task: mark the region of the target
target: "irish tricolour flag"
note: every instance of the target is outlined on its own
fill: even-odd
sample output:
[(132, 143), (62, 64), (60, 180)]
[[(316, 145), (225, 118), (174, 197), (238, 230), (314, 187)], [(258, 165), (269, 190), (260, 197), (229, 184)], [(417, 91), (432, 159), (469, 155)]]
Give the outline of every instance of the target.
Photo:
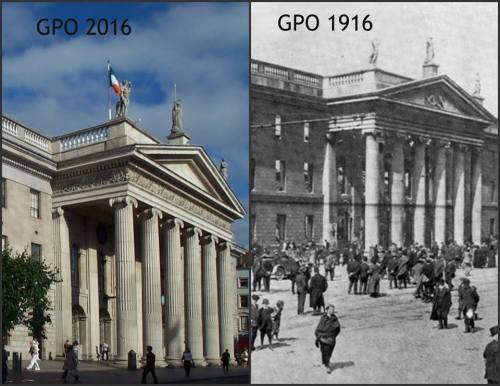
[(120, 84), (117, 77), (114, 72), (109, 63), (108, 61), (108, 70), (109, 82), (109, 86), (113, 88), (114, 92), (119, 96), (120, 96), (122, 92)]

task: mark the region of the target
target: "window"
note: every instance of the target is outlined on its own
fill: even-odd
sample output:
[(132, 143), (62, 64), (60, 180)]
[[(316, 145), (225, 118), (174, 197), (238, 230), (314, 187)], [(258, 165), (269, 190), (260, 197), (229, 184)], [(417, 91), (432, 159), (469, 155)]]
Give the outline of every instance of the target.
[(313, 237), (313, 232), (314, 216), (312, 215), (306, 215), (305, 218), (305, 236), (306, 240), (311, 241), (312, 241)]
[(250, 161), (250, 188), (252, 191), (255, 187), (255, 160), (253, 157)]
[(240, 302), (240, 308), (248, 308), (249, 304), (249, 296), (247, 295), (241, 295), (239, 296)]
[(80, 278), (80, 254), (78, 245), (74, 244), (73, 244), (71, 248), (71, 258), (70, 262), (71, 268), (71, 281), (72, 287), (78, 289), (80, 286), (79, 280)]
[(3, 235), (2, 236), (2, 251), (4, 251), (7, 247), (8, 240), (7, 236)]
[(493, 181), (491, 182), (490, 193), (490, 202), (496, 202), (495, 197), (495, 190), (496, 186), (495, 181)]
[(40, 192), (32, 189), (30, 190), (31, 198), (31, 207), (30, 209), (31, 217), (36, 218), (40, 218), (39, 208), (40, 204)]
[(249, 317), (245, 315), (246, 316), (240, 316), (240, 331), (249, 331)]
[(339, 162), (337, 168), (337, 181), (340, 187), (340, 190), (341, 194), (347, 194), (347, 189), (346, 168), (346, 159), (344, 156), (340, 157)]
[(276, 139), (281, 139), (281, 117), (280, 115), (276, 115), (275, 118), (275, 136), (278, 138)]
[(313, 167), (312, 163), (305, 162), (304, 165), (304, 177), (305, 191), (311, 193), (313, 190)]
[(405, 195), (411, 198), (412, 194), (411, 171), (405, 171), (404, 176)]
[(2, 192), (2, 207), (5, 208), (6, 206), (6, 194), (7, 196), (6, 187), (6, 179), (4, 178), (2, 178), (2, 188), (1, 186)]
[(32, 243), (31, 244), (31, 256), (33, 259), (40, 260), (42, 255), (42, 247), (40, 244)]
[(309, 142), (309, 122), (305, 122), (304, 125), (304, 142)]
[(285, 163), (284, 161), (277, 160), (275, 161), (276, 179), (276, 190), (280, 191), (284, 191), (285, 189), (286, 176)]
[(238, 283), (239, 288), (248, 288), (248, 278), (244, 277), (240, 277)]
[(276, 220), (276, 226), (275, 235), (277, 242), (281, 242), (285, 240), (286, 236), (286, 215), (280, 214), (278, 214)]
[(496, 234), (495, 229), (495, 218), (490, 218), (490, 235), (494, 235)]

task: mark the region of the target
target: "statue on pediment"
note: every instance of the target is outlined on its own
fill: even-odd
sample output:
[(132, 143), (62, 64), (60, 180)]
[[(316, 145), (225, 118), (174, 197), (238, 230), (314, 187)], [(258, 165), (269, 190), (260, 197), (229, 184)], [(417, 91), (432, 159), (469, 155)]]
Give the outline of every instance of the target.
[(425, 104), (428, 105), (441, 109), (444, 109), (444, 99), (442, 95), (438, 94), (430, 94), (425, 97)]
[(433, 38), (431, 37), (427, 40), (426, 45), (426, 58), (425, 63), (428, 64), (433, 63), (435, 55)]
[(221, 161), (220, 168), (220, 172), (224, 179), (227, 180), (228, 176), (228, 164), (223, 158)]
[(116, 104), (116, 110), (115, 117), (125, 117), (126, 115), (126, 111), (129, 104), (130, 95), (131, 91), (132, 84), (129, 80), (124, 80), (121, 85), (121, 88), (122, 92), (121, 92), (119, 101)]
[(378, 39), (373, 39), (371, 42), (372, 48), (372, 52), (370, 55), (369, 60), (369, 64), (375, 67), (377, 63), (379, 50), (380, 42)]
[(181, 133), (183, 132), (182, 123), (182, 111), (180, 101), (180, 99), (176, 99), (172, 110), (172, 124), (171, 133)]
[(473, 96), (481, 96), (481, 86), (480, 77), (479, 73), (476, 73), (476, 75), (474, 87)]

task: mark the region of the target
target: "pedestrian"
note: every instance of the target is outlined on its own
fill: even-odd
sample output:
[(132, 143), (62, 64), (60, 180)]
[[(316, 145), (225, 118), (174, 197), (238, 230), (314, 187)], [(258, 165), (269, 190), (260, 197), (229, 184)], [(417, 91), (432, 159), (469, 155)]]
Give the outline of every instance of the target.
[(470, 285), (470, 281), (468, 278), (464, 278), (462, 287), (459, 292), (459, 299), (462, 303), (462, 311), (464, 319), (465, 327), (464, 333), (475, 332), (475, 325), (474, 321), (475, 317), (475, 311), (477, 307), (479, 300), (479, 296), (475, 287)]
[(423, 278), (424, 277), (423, 272), (424, 262), (422, 258), (418, 258), (417, 262), (415, 264), (412, 269), (413, 278), (414, 278), (416, 285), (416, 290), (414, 294), (415, 299), (416, 298), (420, 298), (422, 294), (423, 290), (423, 283), (424, 285)]
[(3, 384), (6, 383), (8, 375), (8, 367), (7, 363), (8, 359), (8, 354), (4, 347), (3, 346), (2, 363), (2, 382)]
[(191, 367), (195, 367), (193, 365), (193, 360), (191, 352), (188, 346), (186, 348), (182, 355), (181, 361), (183, 365), (185, 373), (185, 376), (189, 378), (190, 374)]
[(264, 290), (262, 291), (269, 292), (270, 290), (270, 281), (273, 269), (273, 265), (272, 260), (271, 258), (264, 258), (266, 259), (262, 259), (261, 272), (261, 277), (263, 278), (264, 284)]
[(326, 313), (321, 318), (315, 332), (316, 339), (315, 343), (316, 347), (319, 347), (321, 351), (322, 363), (327, 370), (327, 374), (332, 372), (330, 366), (330, 361), (336, 342), (336, 338), (340, 332), (340, 324), (334, 312), (335, 310), (333, 304), (328, 304), (326, 308)]
[(453, 260), (449, 260), (451, 261), (448, 261), (444, 270), (445, 276), (445, 280), (449, 287), (450, 291), (452, 290), (454, 286), (453, 287), (452, 281), (455, 276), (456, 268), (456, 262)]
[(313, 309), (313, 314), (317, 314), (320, 313), (322, 308), (324, 308), (324, 298), (323, 293), (327, 290), (328, 286), (327, 280), (324, 276), (319, 273), (319, 268), (315, 266), (314, 270), (314, 274), (310, 281), (309, 287), (310, 289), (310, 305)]
[(30, 346), (30, 348), (31, 360), (27, 368), (27, 370), (31, 370), (34, 366), (35, 371), (39, 371), (40, 369), (39, 362), (38, 364), (39, 358), (39, 346), (38, 342), (36, 338), (35, 338), (31, 341)]
[(289, 258), (290, 262), (289, 267), (290, 271), (289, 278), (291, 282), (291, 286), (292, 294), (295, 294), (295, 291), (296, 277), (300, 268), (300, 267), (299, 263), (293, 258), (291, 257)]
[(75, 353), (77, 361), (79, 361), (80, 357), (80, 349), (78, 341), (74, 340), (72, 344), (74, 353)]
[(248, 367), (249, 363), (249, 352), (247, 348), (245, 348), (242, 354), (242, 358), (244, 366), (247, 367)]
[(76, 383), (80, 383), (78, 368), (78, 362), (77, 353), (75, 353), (73, 346), (69, 345), (67, 348), (63, 365), (63, 373), (62, 375), (63, 383), (66, 383), (68, 374), (72, 376), (75, 379)]
[(261, 291), (262, 280), (261, 273), (262, 257), (258, 256), (255, 256), (253, 260), (252, 269), (252, 274), (253, 278), (252, 283), (252, 291), (256, 292), (258, 287), (258, 291)]
[(329, 251), (329, 253), (326, 258), (324, 265), (325, 271), (325, 275), (327, 278), (330, 277), (330, 281), (334, 281), (335, 265), (335, 257), (334, 250), (332, 247)]
[(155, 384), (158, 384), (158, 380), (155, 371), (155, 355), (152, 351), (152, 346), (147, 345), (149, 346), (146, 347), (147, 352), (146, 357), (146, 362), (143, 370), (142, 381), (143, 384), (147, 383), (147, 376), (150, 372), (151, 373)]
[(398, 261), (396, 255), (392, 254), (388, 260), (387, 264), (387, 268), (389, 283), (389, 288), (392, 289), (393, 287), (393, 282), (394, 284), (394, 288), (397, 288), (397, 278), (396, 278), (398, 267)]
[(424, 302), (431, 302), (434, 288), (434, 273), (433, 262), (432, 258), (428, 257), (422, 268), (422, 278), (424, 290), (423, 297)]
[[(377, 262), (372, 261), (369, 266), (368, 276), (369, 274), (369, 276), (367, 284), (367, 293), (369, 293), (371, 297), (377, 297), (379, 296), (380, 288), (380, 264), (376, 263)], [(366, 293), (366, 289), (365, 292), (363, 293)]]
[(228, 372), (229, 372), (230, 353), (229, 352), (227, 348), (222, 355), (221, 358), (222, 365), (223, 367), (223, 371)]
[[(458, 320), (462, 319), (463, 307), (463, 302), (459, 295), (458, 313), (457, 317), (454, 318), (457, 320)], [(460, 283), (458, 289), (458, 293), (460, 294), (463, 287), (463, 282), (465, 279), (465, 277), (462, 277), (459, 279)]]
[(396, 277), (398, 281), (398, 289), (402, 289), (402, 284), (406, 290), (407, 286), (408, 279), (409, 263), (409, 259), (404, 252), (399, 259)]
[(272, 327), (272, 333), (273, 339), (275, 336), (277, 340), (278, 339), (279, 331), (280, 330), (281, 316), (284, 307), (284, 303), (282, 300), (278, 300), (276, 304), (276, 311), (272, 319), (273, 320)]
[(272, 335), (273, 325), (271, 316), (274, 311), (273, 308), (269, 307), (269, 299), (263, 299), (262, 306), (259, 311), (258, 321), (258, 325), (260, 333), (260, 339), (261, 343), (260, 348), (261, 350), (263, 347), (264, 337), (267, 336), (269, 343), (269, 348), (273, 351), (272, 342)]
[(64, 357), (65, 355), (69, 349), (69, 348), (71, 345), (71, 344), (70, 340), (66, 340), (63, 347), (64, 349)]
[(250, 308), (251, 330), (251, 350), (255, 350), (255, 345), (254, 347), (255, 340), (257, 336), (258, 330), (258, 321), (259, 309), (258, 300), (261, 298), (257, 295), (252, 293), (252, 303)]
[(360, 265), (359, 261), (355, 260), (354, 257), (350, 256), (347, 265), (347, 271), (349, 279), (349, 283), (348, 294), (350, 294), (352, 289), (353, 286), (354, 288), (354, 294), (357, 294), (358, 285), (358, 281), (360, 273)]
[(370, 267), (367, 262), (367, 257), (363, 255), (363, 259), (360, 265), (360, 274), (359, 278), (360, 282), (360, 293), (363, 294), (367, 294), (368, 277), (369, 275)]
[(296, 278), (296, 289), (298, 298), (297, 307), (297, 311), (298, 315), (304, 315), (304, 307), (306, 296), (308, 292), (308, 282), (305, 273), (305, 268), (302, 266)]
[(109, 346), (105, 341), (102, 345), (102, 359), (108, 361), (109, 359)]
[(430, 320), (439, 320), (439, 329), (448, 328), (447, 319), (448, 314), (450, 308), (452, 304), (450, 288), (442, 277), (438, 280), (433, 301), (433, 305)]
[(498, 325), (497, 325), (490, 328), (490, 335), (493, 339), (485, 348), (483, 355), (485, 362), (485, 378), (488, 384), (495, 384), (499, 383), (499, 358), (498, 329)]

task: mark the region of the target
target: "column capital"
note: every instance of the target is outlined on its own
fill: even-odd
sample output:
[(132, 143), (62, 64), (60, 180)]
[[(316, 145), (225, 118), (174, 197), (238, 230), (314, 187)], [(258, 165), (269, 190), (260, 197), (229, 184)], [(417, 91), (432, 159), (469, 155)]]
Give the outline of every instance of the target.
[(59, 207), (52, 209), (52, 217), (53, 219), (61, 216), (64, 214), (64, 209), (62, 207)]
[(154, 216), (156, 216), (160, 219), (162, 219), (163, 215), (161, 211), (161, 210), (158, 209), (153, 207), (154, 208), (149, 208), (139, 213), (137, 217), (143, 221), (150, 218)]
[(204, 245), (212, 243), (216, 244), (218, 243), (218, 239), (216, 236), (209, 234), (210, 235), (206, 235), (201, 238), (201, 244)]
[(184, 222), (181, 220), (177, 218), (167, 218), (169, 219), (165, 219), (164, 223), (167, 227), (168, 228), (173, 228), (176, 226), (180, 227), (178, 228), (183, 228), (184, 226)]
[(195, 226), (191, 226), (185, 229), (185, 231), (187, 236), (193, 236), (196, 234), (197, 234), (199, 238), (202, 234), (202, 230)]
[(439, 139), (441, 140), (435, 140), (433, 141), (435, 146), (437, 147), (441, 147), (447, 149), (451, 147), (451, 142), (447, 140)]
[(220, 251), (227, 249), (230, 249), (232, 244), (231, 242), (224, 240), (220, 240), (218, 244), (217, 245), (217, 250)]
[(109, 199), (109, 203), (110, 207), (114, 207), (114, 205), (122, 203), (123, 205), (124, 203), (126, 207), (127, 206), (131, 204), (136, 208), (137, 208), (138, 204), (137, 200), (135, 198), (128, 196), (120, 196), (122, 197), (117, 197)]
[(467, 145), (463, 143), (454, 142), (453, 145), (454, 150), (463, 151), (461, 152), (466, 152), (470, 150), (470, 147)]
[(385, 139), (387, 136), (388, 135), (384, 132), (380, 130), (372, 129), (368, 130), (365, 130), (361, 133), (366, 136), (370, 136), (370, 135), (374, 137), (374, 139)]

